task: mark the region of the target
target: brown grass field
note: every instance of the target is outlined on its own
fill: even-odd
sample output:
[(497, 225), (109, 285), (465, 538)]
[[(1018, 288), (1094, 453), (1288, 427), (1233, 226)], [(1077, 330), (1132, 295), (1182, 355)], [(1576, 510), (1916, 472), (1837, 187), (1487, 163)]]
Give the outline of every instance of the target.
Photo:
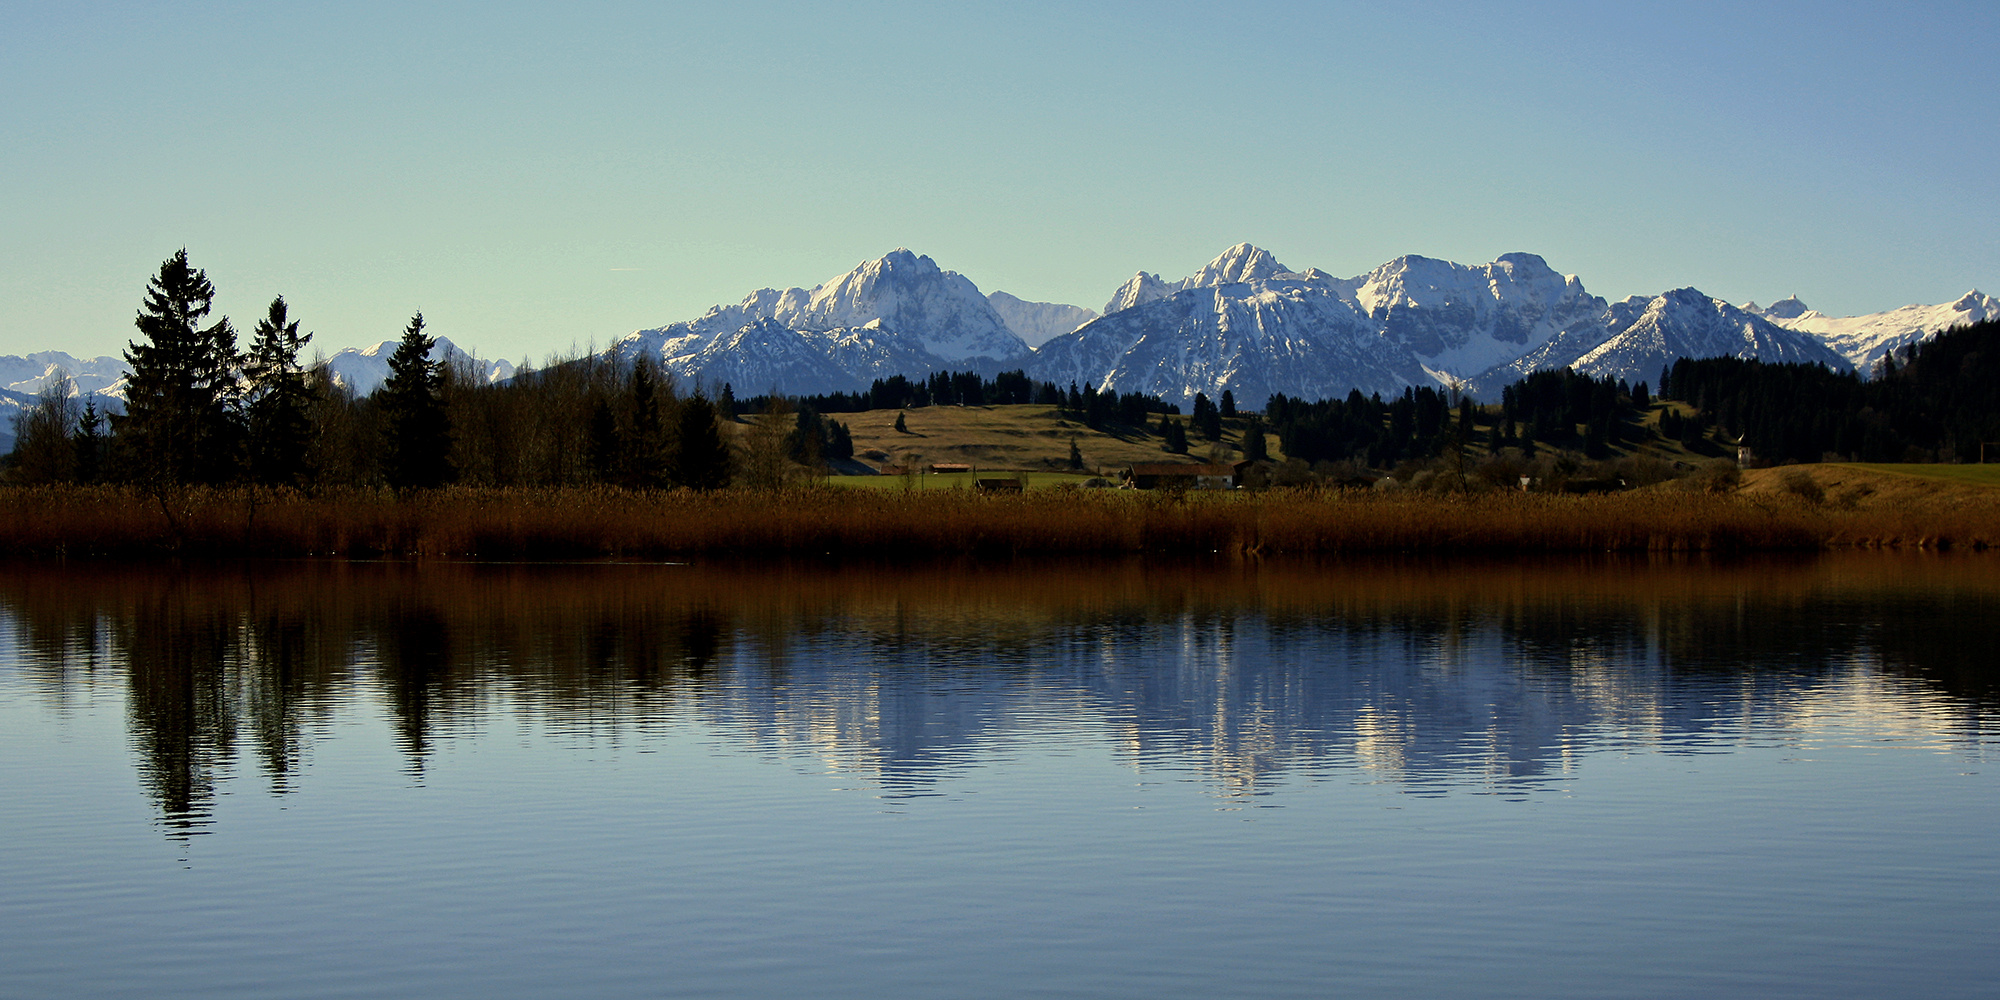
[[(1067, 469), (1071, 440), (1075, 440), (1089, 474), (1110, 474), (1134, 463), (1205, 460), (1210, 443), (1192, 441), (1188, 455), (1171, 455), (1162, 449), (1155, 416), (1147, 428), (1092, 430), (1079, 421), (1067, 420), (1049, 406), (1026, 404), (988, 406), (930, 406), (901, 411), (890, 409), (827, 415), (849, 427), (857, 458), (870, 465), (966, 463), (984, 470), (1054, 471)], [(1246, 422), (1242, 417), (1224, 422), (1223, 452), (1233, 454)], [(906, 432), (895, 432), (893, 425), (899, 411), (905, 416)], [(1278, 449), (1277, 435), (1269, 434), (1266, 442), (1275, 456)], [(739, 428), (760, 418), (751, 416)], [(867, 457), (872, 451), (886, 458)]]
[(526, 490), (449, 489), (402, 498), (382, 490), (309, 495), (244, 489), (190, 489), (159, 497), (113, 487), (0, 488), (0, 555), (117, 558), (172, 556), (363, 556), (509, 559), (652, 558), (737, 556), (882, 560), (1143, 554), (1208, 558), (1292, 554), (1404, 553), (1713, 552), (1863, 548), (1985, 549), (2000, 545), (2000, 489), (1831, 465), (1758, 470), (1733, 494), (1700, 493), (1673, 485), (1598, 496), (1291, 490), (1175, 494), (1057, 487), (989, 497), (962, 490), (858, 490), (809, 485), (780, 491), (636, 492), (605, 488)]

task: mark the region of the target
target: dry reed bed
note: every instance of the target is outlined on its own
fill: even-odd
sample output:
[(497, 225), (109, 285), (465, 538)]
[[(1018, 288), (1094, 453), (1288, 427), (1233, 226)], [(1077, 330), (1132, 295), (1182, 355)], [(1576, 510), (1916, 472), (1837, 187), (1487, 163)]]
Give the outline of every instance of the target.
[(634, 493), (616, 489), (504, 490), (447, 489), (403, 498), (382, 490), (309, 495), (242, 489), (192, 489), (159, 496), (111, 487), (0, 488), (0, 555), (396, 556), (541, 559), (713, 555), (904, 558), (1149, 554), (1190, 556), (1366, 553), (1717, 552), (1865, 547), (1984, 549), (2000, 542), (2000, 508), (1840, 510), (1781, 498), (1652, 491), (1596, 496), (1501, 493), (1454, 495), (1279, 491), (1188, 495), (1064, 490), (991, 497), (956, 491), (867, 491), (832, 488), (756, 491)]

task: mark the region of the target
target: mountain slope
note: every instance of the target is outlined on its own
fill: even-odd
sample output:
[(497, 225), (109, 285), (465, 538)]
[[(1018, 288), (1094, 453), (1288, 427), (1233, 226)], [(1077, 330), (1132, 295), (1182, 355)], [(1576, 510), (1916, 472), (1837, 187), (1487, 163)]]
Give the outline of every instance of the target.
[(60, 371), (70, 376), (79, 394), (101, 393), (123, 397), (122, 383), (130, 369), (120, 357), (102, 356), (94, 358), (78, 358), (59, 351), (45, 351), (22, 356), (0, 356), (0, 389), (32, 396), (40, 391)]
[(1400, 257), (1357, 279), (1354, 301), (1376, 323), (1384, 341), (1413, 353), (1427, 369), (1469, 379), (1535, 351), (1560, 337), (1599, 324), (1607, 306), (1604, 300), (1585, 291), (1578, 277), (1558, 274), (1538, 255), (1512, 252), (1489, 264), (1468, 266), (1416, 256)]
[(1258, 406), (1272, 393), (1309, 397), (1344, 396), (1351, 389), (1388, 393), (1429, 380), (1420, 362), (1406, 351), (1383, 350), (1374, 327), (1332, 282), (1279, 270), (1283, 277), (1187, 288), (1107, 315), (1039, 348), (1028, 370), (1033, 377), (1061, 384), (1087, 382), (1117, 392), (1142, 392), (1185, 405), (1199, 392), (1215, 397), (1228, 389), (1248, 405)]
[[(931, 258), (899, 249), (812, 288), (760, 289), (735, 306), (715, 306), (698, 319), (635, 332), (615, 343), (608, 353), (620, 358), (652, 357), (678, 377), (707, 384), (729, 383), (755, 393), (774, 388), (791, 393), (864, 390), (873, 379), (899, 373), (914, 376), (948, 368), (993, 372), (1025, 361), (1031, 349), (968, 278), (939, 268)], [(787, 371), (805, 380), (798, 385), (772, 379)], [(795, 338), (780, 337), (767, 323), (794, 332)], [(774, 357), (758, 357), (761, 351), (777, 351)]]
[(1185, 403), (1198, 392), (1214, 396), (1226, 388), (1254, 407), (1267, 395), (1344, 396), (1351, 389), (1392, 394), (1412, 385), (1462, 383), (1565, 338), (1593, 347), (1603, 340), (1606, 303), (1532, 254), (1509, 254), (1488, 265), (1468, 266), (1416, 256), (1401, 257), (1354, 279), (1338, 279), (1316, 269), (1296, 273), (1260, 248), (1239, 243), (1181, 282), (1171, 284), (1143, 272), (1115, 294), (1105, 316), (1040, 348), (1030, 373), (1054, 381), (1087, 381)]
[(1752, 302), (1743, 309), (1786, 328), (1814, 335), (1865, 374), (1873, 373), (1886, 353), (1930, 338), (1946, 330), (2000, 317), (2000, 301), (1973, 289), (1956, 301), (1940, 305), (1911, 305), (1884, 312), (1844, 318), (1830, 317), (1812, 310), (1793, 296), (1761, 310)]
[(1089, 309), (1066, 304), (1025, 301), (1003, 291), (995, 291), (987, 296), (989, 302), (1011, 330), (1032, 348), (1037, 348), (1052, 338), (1073, 331), (1100, 315)]

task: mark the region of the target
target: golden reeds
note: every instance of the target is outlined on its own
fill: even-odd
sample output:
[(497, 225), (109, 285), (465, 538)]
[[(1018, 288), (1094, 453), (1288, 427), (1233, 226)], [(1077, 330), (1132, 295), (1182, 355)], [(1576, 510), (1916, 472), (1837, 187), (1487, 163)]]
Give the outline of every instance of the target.
[(451, 557), (527, 559), (733, 555), (886, 559), (1144, 554), (1185, 556), (1365, 553), (1714, 552), (1862, 547), (1985, 548), (2000, 542), (2000, 510), (1993, 507), (1837, 509), (1782, 497), (1654, 491), (1588, 496), (1511, 493), (1458, 494), (1292, 491), (1185, 495), (1056, 489), (993, 497), (958, 491), (870, 491), (824, 488), (706, 493), (612, 489), (448, 489), (405, 496), (368, 489), (311, 494), (251, 489), (188, 489), (157, 495), (113, 487), (0, 488), (0, 554), (123, 557), (154, 555)]

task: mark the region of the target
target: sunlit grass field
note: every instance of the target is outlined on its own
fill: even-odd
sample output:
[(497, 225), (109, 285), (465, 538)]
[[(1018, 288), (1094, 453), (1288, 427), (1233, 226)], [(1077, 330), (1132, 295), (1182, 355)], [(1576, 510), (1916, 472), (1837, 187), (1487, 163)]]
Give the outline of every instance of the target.
[(1856, 469), (1879, 473), (1944, 480), (1955, 483), (2000, 487), (2000, 464), (1940, 464), (1828, 463), (1836, 467)]

